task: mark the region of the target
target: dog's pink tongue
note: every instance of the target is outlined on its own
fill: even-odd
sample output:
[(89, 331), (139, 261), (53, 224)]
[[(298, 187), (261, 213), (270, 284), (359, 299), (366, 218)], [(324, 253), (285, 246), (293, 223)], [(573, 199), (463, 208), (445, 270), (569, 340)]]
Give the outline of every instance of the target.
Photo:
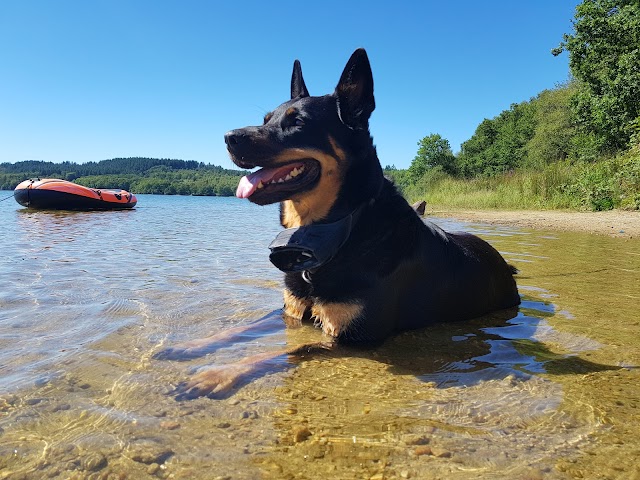
[(258, 186), (261, 181), (266, 184), (273, 176), (274, 169), (263, 168), (249, 175), (242, 177), (238, 185), (236, 192), (236, 197), (241, 198), (248, 198), (255, 192)]
[(237, 187), (236, 193), (236, 197), (241, 198), (248, 198), (257, 188), (258, 183), (252, 183), (248, 176), (243, 176), (240, 181)]
[(236, 196), (239, 198), (248, 198), (256, 191), (261, 181), (265, 185), (275, 179), (285, 179), (289, 173), (296, 168), (302, 168), (302, 164), (299, 163), (295, 164), (288, 164), (283, 166), (270, 168), (265, 167), (255, 172), (241, 178), (236, 191)]

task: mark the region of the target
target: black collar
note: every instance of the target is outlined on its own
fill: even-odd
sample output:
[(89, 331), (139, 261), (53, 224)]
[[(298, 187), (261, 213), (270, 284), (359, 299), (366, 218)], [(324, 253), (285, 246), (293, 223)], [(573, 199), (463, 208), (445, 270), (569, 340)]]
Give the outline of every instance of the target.
[(269, 246), (271, 252), (269, 257), (271, 262), (279, 269), (284, 272), (300, 272), (307, 273), (317, 269), (328, 262), (333, 258), (348, 239), (354, 227), (366, 206), (373, 204), (373, 200), (359, 207), (346, 216), (332, 223), (322, 224), (315, 224), (294, 228), (286, 229), (279, 233)]

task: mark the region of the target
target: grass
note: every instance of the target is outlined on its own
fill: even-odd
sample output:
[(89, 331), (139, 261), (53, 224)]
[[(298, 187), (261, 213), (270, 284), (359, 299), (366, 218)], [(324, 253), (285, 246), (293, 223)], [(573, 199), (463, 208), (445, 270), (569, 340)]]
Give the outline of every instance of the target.
[(450, 176), (435, 168), (428, 172), (414, 184), (408, 183), (404, 175), (393, 175), (405, 196), (411, 203), (425, 199), (428, 204), (450, 208), (471, 209), (524, 209), (545, 210), (549, 209), (602, 210), (617, 208), (640, 210), (640, 151), (635, 150), (620, 156), (591, 163), (554, 162), (537, 169), (523, 169), (497, 176), (465, 179)]

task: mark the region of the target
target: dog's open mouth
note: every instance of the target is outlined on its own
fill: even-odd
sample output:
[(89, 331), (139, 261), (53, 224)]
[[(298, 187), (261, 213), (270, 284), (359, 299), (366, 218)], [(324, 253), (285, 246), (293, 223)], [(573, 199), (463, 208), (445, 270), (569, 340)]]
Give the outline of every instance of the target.
[(310, 188), (318, 179), (320, 172), (320, 167), (317, 161), (310, 159), (305, 159), (274, 167), (265, 167), (249, 175), (242, 177), (235, 192), (238, 198), (246, 198), (255, 203), (262, 204), (273, 203), (287, 199), (296, 193)]

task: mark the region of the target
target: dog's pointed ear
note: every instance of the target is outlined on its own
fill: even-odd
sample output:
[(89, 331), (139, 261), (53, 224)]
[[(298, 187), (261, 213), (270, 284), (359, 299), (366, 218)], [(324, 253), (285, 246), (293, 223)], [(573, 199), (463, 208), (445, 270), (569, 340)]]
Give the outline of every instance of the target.
[(365, 50), (361, 48), (355, 51), (347, 63), (336, 88), (335, 94), (338, 100), (338, 112), (341, 120), (344, 124), (353, 129), (367, 129), (369, 117), (375, 108), (375, 103), (373, 91), (373, 78), (368, 57)]
[(299, 60), (295, 60), (293, 68), (292, 76), (291, 81), (291, 99), (307, 97), (310, 95), (306, 87), (302, 74), (301, 65)]

